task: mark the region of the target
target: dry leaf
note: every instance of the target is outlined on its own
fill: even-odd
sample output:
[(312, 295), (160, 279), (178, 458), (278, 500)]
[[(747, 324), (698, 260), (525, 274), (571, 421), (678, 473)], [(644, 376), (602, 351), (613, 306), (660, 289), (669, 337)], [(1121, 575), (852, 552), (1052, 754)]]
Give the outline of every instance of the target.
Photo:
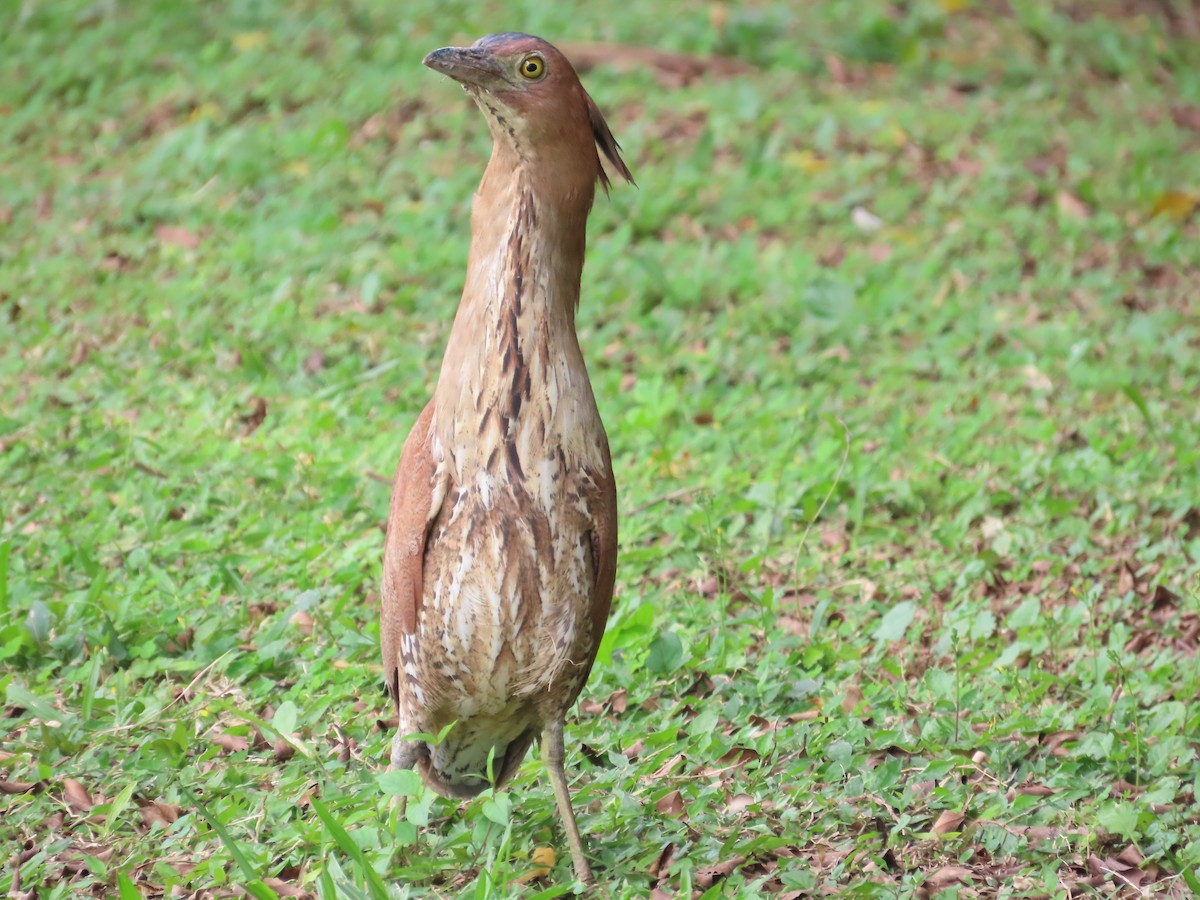
[(673, 842), (668, 842), (654, 862), (650, 865), (649, 876), (656, 878), (661, 878), (666, 874), (672, 861), (674, 856), (675, 846)]
[(250, 436), (262, 425), (267, 415), (267, 402), (264, 398), (256, 396), (250, 399), (251, 409), (246, 413), (242, 414), (238, 417), (243, 426), (242, 431), (242, 436)]
[(658, 800), (655, 805), (656, 810), (661, 814), (673, 817), (681, 817), (684, 813), (684, 804), (680, 790), (674, 790)]
[(1091, 211), (1087, 204), (1073, 194), (1061, 189), (1056, 196), (1056, 204), (1059, 212), (1069, 217), (1082, 220), (1090, 218)]
[(297, 612), (290, 617), (289, 622), (294, 625), (301, 634), (307, 637), (312, 636), (314, 629), (314, 622), (311, 616), (305, 611), (302, 610)]
[(313, 894), (304, 890), (296, 885), (276, 877), (268, 877), (263, 879), (263, 882), (275, 892), (278, 896), (288, 898), (300, 898), (303, 900), (313, 897)]
[(156, 801), (152, 802), (140, 808), (143, 821), (148, 827), (157, 823), (166, 826), (176, 822), (182, 813), (181, 808), (177, 805)]
[(760, 758), (760, 754), (754, 749), (746, 747), (733, 747), (719, 758), (718, 762), (723, 766), (728, 767), (740, 767), (746, 765), (747, 763), (756, 761)]
[(531, 855), (532, 868), (521, 875), (511, 880), (511, 884), (527, 884), (548, 877), (551, 873), (556, 862), (556, 854), (552, 847), (540, 846), (534, 849)]
[(956, 884), (970, 884), (971, 870), (964, 867), (951, 865), (937, 869), (926, 878), (922, 886), (925, 891), (935, 892)]
[(216, 735), (213, 739), (214, 743), (228, 753), (233, 753), (247, 751), (250, 745), (249, 741), (246, 737), (231, 734), (226, 732)]
[(932, 833), (942, 835), (959, 832), (965, 817), (963, 813), (952, 810), (944, 810), (938, 817), (932, 828)]
[(24, 782), (6, 781), (0, 780), (0, 793), (9, 795), (29, 793), (35, 791), (39, 786), (39, 782)]
[(1200, 194), (1174, 190), (1168, 190), (1157, 197), (1152, 205), (1151, 216), (1164, 216), (1178, 222), (1182, 222), (1189, 218), (1200, 202)]
[(857, 710), (864, 700), (861, 688), (858, 684), (852, 683), (845, 688), (841, 706), (842, 710), (848, 715), (852, 715)]
[(695, 871), (694, 878), (695, 886), (702, 889), (707, 889), (718, 879), (726, 877), (746, 861), (746, 857), (736, 856), (714, 865), (700, 868)]
[(739, 793), (730, 798), (726, 804), (726, 812), (732, 814), (736, 814), (741, 812), (752, 806), (755, 802), (754, 798), (749, 794)]
[(74, 779), (67, 778), (63, 780), (64, 798), (72, 810), (82, 813), (90, 811), (93, 805), (92, 797), (83, 785)]

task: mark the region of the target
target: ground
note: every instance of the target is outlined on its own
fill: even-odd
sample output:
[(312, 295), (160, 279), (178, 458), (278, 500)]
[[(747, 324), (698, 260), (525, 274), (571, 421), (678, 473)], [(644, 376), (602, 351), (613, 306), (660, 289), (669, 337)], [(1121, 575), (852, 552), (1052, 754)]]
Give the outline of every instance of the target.
[(598, 664), (568, 729), (568, 765), (594, 865), (611, 897), (948, 897), (1187, 896), (1200, 891), (1200, 666), (1200, 28), (1191, 3), (952, 0), (605, 4), (241, 0), (24, 3), (0, 6), (0, 883), (13, 896), (558, 896), (573, 889), (550, 786), (532, 754), (511, 790), (457, 806), (382, 768), (390, 735), (376, 646), (379, 563), (391, 472), (407, 429), (430, 393), (464, 273), (470, 197), (489, 150), (484, 122), (453, 83), (419, 66), (427, 50), (517, 28), (560, 42), (578, 62), (639, 183), (597, 201), (579, 318), (580, 336), (613, 447), (622, 516), (617, 600)]

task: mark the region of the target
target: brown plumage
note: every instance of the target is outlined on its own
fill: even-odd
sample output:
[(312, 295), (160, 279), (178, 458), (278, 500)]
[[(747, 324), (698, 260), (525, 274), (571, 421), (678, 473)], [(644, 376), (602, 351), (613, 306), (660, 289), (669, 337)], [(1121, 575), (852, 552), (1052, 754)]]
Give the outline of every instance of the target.
[[(435, 791), (465, 798), (510, 778), (539, 736), (579, 880), (592, 879), (569, 797), (563, 765), (563, 721), (589, 674), (609, 611), (615, 575), (617, 528), (616, 497), (608, 445), (573, 325), (585, 252), (586, 222), (598, 181), (609, 187), (597, 146), (620, 175), (633, 182), (608, 127), (568, 61), (548, 43), (524, 34), (501, 34), (485, 37), (469, 48), (446, 48), (429, 53), (424, 64), (461, 82), (486, 116), (493, 139), (493, 153), (474, 199), (467, 276), (434, 396), (413, 426), (403, 449), (393, 489), (383, 568), (381, 639), (384, 669), (400, 718), (391, 758), (394, 767), (416, 768)], [(441, 743), (404, 739), (410, 734), (436, 734), (452, 725)]]

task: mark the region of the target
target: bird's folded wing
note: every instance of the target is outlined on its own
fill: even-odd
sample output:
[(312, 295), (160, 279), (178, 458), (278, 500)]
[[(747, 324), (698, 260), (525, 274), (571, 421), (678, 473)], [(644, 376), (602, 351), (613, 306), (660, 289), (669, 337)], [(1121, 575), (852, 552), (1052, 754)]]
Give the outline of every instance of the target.
[(418, 418), (405, 441), (393, 486), (384, 556), (381, 601), (381, 643), (384, 672), (388, 688), (395, 700), (401, 662), (399, 656), (403, 636), (415, 634), (422, 598), (425, 545), (431, 525), (438, 515), (445, 492), (438, 464), (433, 455), (430, 431), (435, 403), (431, 400)]
[[(594, 497), (588, 505), (593, 521), (592, 539), (596, 560), (595, 584), (591, 608), (592, 640), (593, 645), (591, 655), (593, 659), (601, 641), (610, 610), (614, 590), (617, 556), (617, 501), (614, 477), (611, 464), (606, 464), (601, 472), (595, 474), (596, 484)], [(604, 455), (607, 461), (608, 455), (606, 446)]]

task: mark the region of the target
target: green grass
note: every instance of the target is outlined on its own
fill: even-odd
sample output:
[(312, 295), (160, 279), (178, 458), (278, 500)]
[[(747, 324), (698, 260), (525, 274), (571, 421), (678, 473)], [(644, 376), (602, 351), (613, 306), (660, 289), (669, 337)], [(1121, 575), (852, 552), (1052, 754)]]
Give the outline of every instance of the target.
[[(455, 807), (404, 776), (380, 777), (389, 741), (376, 649), (379, 560), (391, 473), (407, 428), (430, 393), (463, 275), (470, 199), (489, 148), (483, 120), (452, 84), (419, 66), (426, 50), (501, 29), (736, 57), (754, 70), (686, 83), (615, 57), (585, 74), (640, 183), (596, 204), (578, 328), (614, 451), (623, 516), (618, 594), (602, 654), (567, 736), (577, 809), (609, 895), (932, 897), (968, 890), (1008, 897), (1200, 892), (1200, 666), (1200, 46), (1154, 4), (912, 1), (904, 13), (878, 0), (724, 7), (665, 0), (637, 5), (432, 2), (232, 0), (199, 4), (30, 1), (0, 5), (0, 769), (10, 792), (0, 796), (0, 890), (62, 896), (250, 895), (552, 897), (572, 890), (550, 787), (533, 754), (510, 791)], [(547, 844), (559, 854), (550, 876), (517, 885)], [(410, 796), (403, 818), (388, 809), (395, 794)]]

